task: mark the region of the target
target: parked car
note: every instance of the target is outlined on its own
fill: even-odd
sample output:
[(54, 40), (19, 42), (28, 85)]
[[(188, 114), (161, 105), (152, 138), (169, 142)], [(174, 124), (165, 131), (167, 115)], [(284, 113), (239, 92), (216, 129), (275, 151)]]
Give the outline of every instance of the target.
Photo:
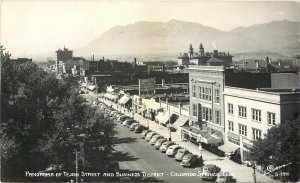
[(184, 155), (191, 153), (186, 149), (179, 149), (176, 154), (175, 156), (175, 160), (178, 161), (182, 161), (183, 156), (186, 156)]
[(138, 124), (140, 125), (135, 126), (134, 132), (137, 133), (141, 133), (143, 130), (148, 129), (142, 125)]
[(145, 138), (146, 141), (150, 141), (152, 137), (153, 136), (157, 134), (156, 132), (151, 132), (147, 133), (147, 134)]
[(218, 172), (218, 176), (217, 181), (219, 183), (233, 183), (237, 181), (237, 179), (236, 179), (228, 172), (224, 172), (220, 171), (222, 172)]
[(182, 147), (178, 145), (172, 145), (170, 146), (169, 146), (166, 152), (167, 155), (170, 156), (174, 156), (180, 148), (181, 150), (182, 148)]
[(134, 131), (135, 127), (136, 126), (140, 124), (135, 122), (131, 124), (129, 128), (131, 130), (129, 131)]
[(117, 121), (118, 122), (122, 123), (123, 122), (129, 117), (125, 115), (123, 115), (119, 117)]
[(220, 170), (220, 168), (215, 165), (211, 164), (208, 164), (203, 166), (202, 179), (205, 180), (216, 180), (218, 175), (218, 173)]
[(167, 139), (163, 138), (162, 138), (158, 140), (157, 141), (154, 146), (156, 149), (159, 149), (163, 143), (167, 141)]
[(146, 136), (148, 132), (152, 132), (148, 130), (143, 130), (142, 134), (141, 132), (141, 137), (143, 140)]
[(110, 117), (112, 117), (118, 112), (116, 111), (111, 111), (109, 114)]
[(129, 125), (134, 122), (134, 120), (130, 118), (127, 119), (121, 124), (125, 126)]
[(149, 142), (151, 145), (155, 145), (156, 141), (161, 138), (163, 138), (163, 137), (157, 134), (157, 135), (152, 136), (152, 137)]
[(132, 119), (133, 120), (128, 120), (125, 125), (127, 128), (131, 128), (130, 127), (132, 123), (137, 123), (137, 121), (136, 121)]
[(188, 167), (192, 167), (192, 166), (196, 165), (198, 159), (197, 155), (191, 154), (187, 154), (183, 156), (181, 163), (182, 166)]
[(171, 141), (167, 141), (165, 142), (164, 142), (160, 148), (160, 151), (164, 153), (166, 152), (169, 146), (174, 145), (175, 145), (175, 143)]

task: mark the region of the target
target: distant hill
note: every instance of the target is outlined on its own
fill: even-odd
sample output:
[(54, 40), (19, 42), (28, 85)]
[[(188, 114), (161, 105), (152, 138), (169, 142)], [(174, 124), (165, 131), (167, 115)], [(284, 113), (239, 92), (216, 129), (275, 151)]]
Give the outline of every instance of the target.
[(175, 20), (171, 20), (167, 22), (138, 22), (124, 26), (115, 26), (106, 32), (86, 46), (77, 50), (78, 55), (105, 54), (155, 54), (178, 53), (186, 52), (190, 43), (194, 46), (194, 50), (198, 52), (199, 44), (203, 43), (205, 50), (210, 52), (214, 49), (227, 52), (228, 51), (237, 53), (258, 52), (271, 52), (288, 55), (295, 51), (300, 50), (300, 44), (299, 40), (300, 34), (300, 22), (278, 21), (246, 27), (240, 27), (227, 32), (218, 30), (210, 27), (204, 26), (198, 23)]

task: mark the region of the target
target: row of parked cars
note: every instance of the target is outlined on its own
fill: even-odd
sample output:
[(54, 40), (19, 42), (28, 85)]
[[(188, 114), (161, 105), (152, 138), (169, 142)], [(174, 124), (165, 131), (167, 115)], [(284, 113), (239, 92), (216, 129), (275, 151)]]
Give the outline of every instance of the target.
[[(170, 157), (173, 157), (176, 161), (180, 162), (181, 165), (185, 167), (189, 167), (202, 166), (203, 162), (202, 158), (192, 153), (186, 149), (162, 136), (155, 132), (150, 130), (146, 127), (142, 125), (132, 118), (107, 106), (106, 104), (100, 103), (98, 105), (104, 112), (109, 118), (118, 123), (119, 123), (128, 128), (135, 133), (140, 133), (141, 138), (146, 140), (156, 149)], [(215, 181), (217, 179), (217, 175), (221, 169), (215, 165), (211, 164), (208, 164), (203, 166), (202, 179), (207, 180)]]

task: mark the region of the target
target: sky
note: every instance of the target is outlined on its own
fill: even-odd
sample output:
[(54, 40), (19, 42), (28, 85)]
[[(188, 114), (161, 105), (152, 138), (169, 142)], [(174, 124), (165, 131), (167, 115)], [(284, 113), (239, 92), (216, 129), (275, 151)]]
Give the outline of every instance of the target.
[(42, 54), (54, 54), (57, 49), (65, 46), (71, 49), (82, 48), (93, 40), (101, 36), (104, 32), (117, 25), (125, 25), (134, 23), (138, 21), (153, 21), (166, 22), (172, 19), (195, 22), (221, 30), (228, 31), (240, 26), (249, 26), (279, 20), (287, 20), (300, 22), (300, 14), (299, 1), (266, 1), (262, 2), (256, 1), (203, 1), (191, 0), (187, 1), (179, 0), (112, 0), (113, 1), (103, 0), (1, 0), (0, 32), (0, 43), (11, 53), (13, 58), (20, 57), (31, 57)]

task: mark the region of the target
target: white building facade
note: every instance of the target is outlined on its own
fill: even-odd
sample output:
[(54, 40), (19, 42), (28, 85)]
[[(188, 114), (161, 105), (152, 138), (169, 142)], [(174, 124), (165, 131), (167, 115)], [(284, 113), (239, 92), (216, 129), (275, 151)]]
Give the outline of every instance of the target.
[(264, 134), (266, 134), (269, 129), (283, 122), (285, 122), (299, 118), (300, 101), (299, 100), (299, 91), (283, 89), (266, 89), (254, 90), (239, 88), (224, 86), (224, 91), (225, 124), (225, 144), (239, 148), (242, 161), (250, 161), (249, 150), (253, 146), (253, 142), (259, 138), (264, 138)]

